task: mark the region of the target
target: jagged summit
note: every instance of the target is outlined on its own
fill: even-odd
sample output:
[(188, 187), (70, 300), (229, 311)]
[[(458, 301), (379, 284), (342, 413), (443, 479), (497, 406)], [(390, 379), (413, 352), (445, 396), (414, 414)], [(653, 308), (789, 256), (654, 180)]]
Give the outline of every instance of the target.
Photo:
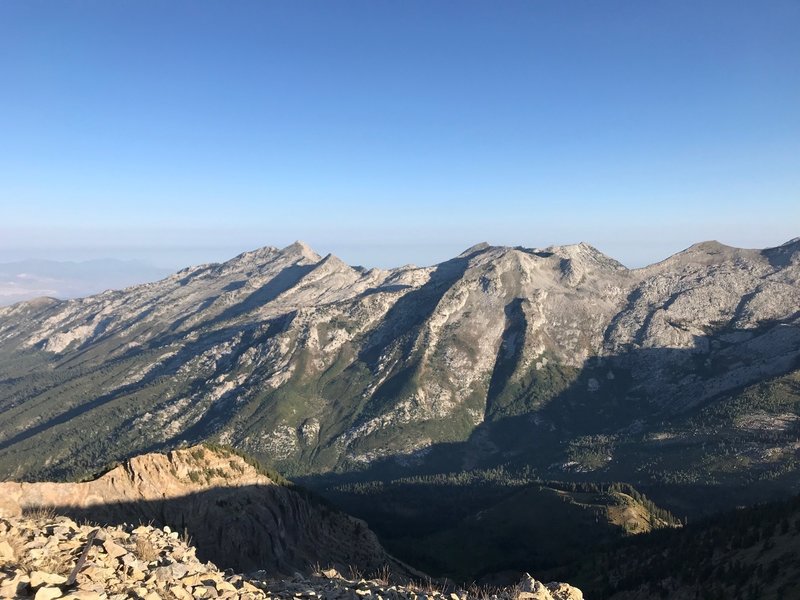
[[(211, 437), (269, 459), (296, 473), (360, 467), (383, 460), (410, 460), (438, 444), (462, 442), (502, 418), (565, 407), (550, 418), (568, 434), (575, 404), (568, 394), (589, 394), (608, 415), (586, 426), (586, 436), (628, 427), (634, 416), (645, 423), (654, 414), (675, 414), (747, 384), (787, 372), (800, 355), (800, 263), (795, 244), (762, 251), (733, 249), (715, 242), (701, 243), (649, 268), (629, 270), (587, 243), (535, 248), (476, 245), (461, 256), (432, 267), (358, 270), (331, 254), (321, 257), (299, 241), (283, 249), (262, 248), (223, 264), (195, 268), (151, 284), (74, 301), (34, 303), (0, 310), (0, 473), (12, 475), (32, 470), (52, 476), (73, 472), (94, 443), (80, 434), (102, 425), (112, 431), (108, 445), (89, 454), (118, 460), (144, 448), (162, 448), (182, 439), (197, 441)], [(60, 452), (51, 458), (39, 450), (43, 440), (59, 439)], [(616, 367), (578, 379), (579, 375), (600, 362), (619, 363)], [(43, 384), (24, 385), (30, 375)]]
[[(500, 268), (503, 262), (509, 260), (515, 261), (511, 257), (518, 253), (524, 256), (533, 257), (545, 260), (552, 271), (560, 271), (565, 278), (573, 283), (578, 283), (586, 273), (599, 269), (610, 272), (627, 271), (626, 267), (589, 244), (582, 242), (575, 244), (551, 246), (544, 248), (531, 248), (520, 246), (493, 246), (483, 242), (469, 248), (457, 256), (458, 259), (468, 259), (475, 264), (483, 264)], [(523, 266), (521, 262), (516, 268), (525, 271), (532, 266)]]
[(796, 237), (774, 248), (769, 248), (764, 250), (763, 253), (767, 254), (772, 253), (779, 253), (785, 255), (800, 254), (800, 237)]
[[(282, 259), (297, 259), (312, 263), (318, 262), (323, 258), (306, 243), (298, 240), (290, 244), (283, 248), (279, 248), (272, 246), (265, 246), (244, 252), (227, 261), (217, 264), (203, 265), (203, 267), (218, 267), (235, 269), (244, 267), (244, 268), (256, 266)], [(190, 268), (183, 271), (189, 271), (193, 268)]]
[(550, 252), (560, 257), (581, 263), (583, 267), (592, 269), (596, 268), (605, 269), (612, 271), (626, 271), (627, 269), (623, 264), (605, 254), (595, 247), (585, 242), (574, 244), (555, 246), (550, 246), (543, 251)]
[(280, 250), (280, 254), (288, 256), (297, 256), (312, 261), (319, 261), (322, 257), (305, 242), (298, 240)]
[(776, 247), (763, 250), (761, 253), (771, 264), (778, 266), (787, 266), (791, 264), (800, 262), (800, 237), (796, 237)]

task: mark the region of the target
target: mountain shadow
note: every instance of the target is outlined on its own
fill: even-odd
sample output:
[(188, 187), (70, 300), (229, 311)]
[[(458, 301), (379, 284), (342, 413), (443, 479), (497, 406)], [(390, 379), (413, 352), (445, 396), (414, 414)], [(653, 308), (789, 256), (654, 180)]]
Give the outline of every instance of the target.
[(315, 269), (317, 264), (303, 265), (295, 264), (282, 270), (265, 284), (254, 291), (241, 301), (227, 308), (207, 323), (204, 323), (204, 327), (230, 320), (249, 312), (274, 300), (281, 294), (295, 286), (309, 273)]
[(181, 535), (189, 537), (201, 561), (211, 561), (221, 568), (230, 568), (240, 572), (263, 570), (274, 576), (292, 576), (295, 572), (308, 573), (314, 565), (332, 565), (344, 572), (351, 566), (366, 572), (374, 572), (389, 560), (374, 535), (365, 524), (334, 509), (324, 502), (281, 485), (251, 485), (211, 488), (186, 495), (155, 500), (118, 501), (87, 506), (61, 505), (43, 505), (26, 508), (23, 512), (45, 508), (78, 521), (87, 521), (103, 525), (152, 524), (161, 527), (168, 526)]
[[(795, 326), (779, 323), (761, 331), (725, 329), (698, 338), (694, 348), (632, 348), (619, 355), (589, 358), (580, 369), (551, 373), (547, 367), (520, 374), (513, 341), (519, 316), (511, 303), (506, 309), (507, 321), (489, 389), (495, 407), (464, 441), (435, 444), (416, 454), (398, 453), (372, 462), (369, 466), (296, 478), (348, 512), (366, 519), (390, 549), (409, 561), (427, 544), (437, 540), (442, 571), (468, 568), (456, 558), (465, 555), (459, 542), (447, 532), (457, 526), (452, 522), (470, 518), (460, 507), (471, 507), (474, 516), (501, 504), (524, 472), (528, 481), (557, 480), (579, 484), (616, 481), (632, 483), (659, 506), (692, 520), (738, 506), (779, 499), (800, 491), (800, 473), (795, 466), (796, 443), (800, 433), (800, 348), (786, 341), (799, 339)], [(733, 342), (745, 333), (755, 341), (761, 333), (774, 340), (772, 349), (785, 345), (788, 351), (777, 359), (751, 352)], [(497, 568), (523, 568), (510, 543), (489, 561)], [(495, 533), (478, 527), (472, 540), (477, 546), (492, 547)], [(491, 495), (479, 478), (497, 473)], [(553, 519), (553, 511), (530, 511), (530, 518)], [(461, 482), (455, 488), (431, 482), (438, 479)], [(528, 567), (543, 564), (531, 553)], [(520, 543), (524, 543), (523, 527), (516, 525)], [(766, 366), (775, 374), (769, 379), (762, 378)], [(392, 495), (382, 492), (391, 485)], [(534, 506), (529, 500), (518, 506)]]
[[(486, 578), (494, 584), (511, 585), (525, 571), (533, 573), (577, 560), (590, 550), (615, 541), (630, 534), (680, 524), (668, 511), (662, 510), (630, 486), (619, 484), (571, 484), (537, 481), (533, 475), (496, 470), (411, 477), (385, 482), (343, 485), (326, 490), (326, 497), (339, 506), (347, 506), (370, 523), (391, 553), (435, 576), (446, 576), (462, 583)], [(508, 579), (500, 581), (497, 574), (511, 572)]]
[(646, 535), (629, 538), (585, 555), (577, 561), (544, 573), (545, 578), (557, 578), (560, 574), (569, 573), (573, 581), (588, 597), (599, 600), (612, 600), (628, 598), (713, 598), (785, 600), (800, 598), (800, 559), (796, 550), (800, 545), (800, 495), (788, 500), (729, 511), (712, 518), (697, 521), (679, 529), (660, 530)]
[(495, 411), (495, 402), (507, 387), (510, 379), (517, 369), (522, 358), (525, 339), (526, 321), (522, 305), (523, 299), (517, 298), (505, 306), (505, 325), (490, 381), (486, 399), (485, 418), (490, 418)]
[(400, 352), (402, 356), (409, 356), (420, 326), (428, 320), (443, 296), (454, 284), (462, 278), (469, 265), (469, 260), (480, 251), (465, 256), (461, 256), (439, 264), (431, 274), (429, 280), (417, 290), (411, 291), (402, 296), (389, 310), (379, 326), (369, 336), (368, 342), (358, 356), (358, 360), (367, 364), (374, 369), (387, 344), (397, 340), (401, 341)]

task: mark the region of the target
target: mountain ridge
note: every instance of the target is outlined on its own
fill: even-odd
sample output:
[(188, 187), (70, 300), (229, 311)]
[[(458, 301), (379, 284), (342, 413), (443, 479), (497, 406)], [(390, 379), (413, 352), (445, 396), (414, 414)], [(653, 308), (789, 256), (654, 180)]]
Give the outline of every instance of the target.
[[(542, 248), (517, 246), (494, 246), (486, 242), (481, 242), (468, 248), (455, 258), (463, 258), (487, 251), (506, 251), (515, 250), (534, 255), (562, 252), (568, 258), (583, 251), (617, 265), (626, 271), (645, 271), (687, 255), (707, 254), (715, 250), (729, 251), (741, 253), (763, 253), (781, 251), (796, 246), (800, 246), (800, 237), (795, 237), (777, 246), (760, 249), (741, 248), (724, 244), (714, 240), (696, 243), (661, 260), (641, 267), (629, 268), (585, 241), (572, 244), (547, 246)], [(58, 299), (59, 301), (70, 302), (80, 301), (86, 298), (142, 288), (145, 289), (163, 281), (171, 280), (179, 276), (184, 277), (218, 268), (240, 265), (245, 266), (258, 264), (261, 260), (278, 256), (287, 256), (318, 263), (326, 260), (351, 269), (358, 270), (330, 252), (324, 256), (320, 255), (306, 242), (298, 240), (283, 248), (265, 246), (244, 252), (223, 262), (203, 263), (183, 268), (159, 280), (137, 284), (116, 290), (106, 290), (97, 294), (80, 298)], [(409, 270), (433, 270), (437, 265), (427, 267), (408, 264), (387, 269), (360, 267), (364, 273), (376, 272), (381, 273), (397, 273)], [(36, 302), (40, 298), (33, 298), (0, 308), (0, 310), (31, 302)]]
[[(139, 451), (215, 439), (250, 452), (292, 474), (357, 471), (381, 465), (395, 469), (450, 469), (513, 462), (532, 464), (548, 478), (599, 476), (651, 486), (665, 477), (652, 465), (671, 460), (668, 439), (692, 446), (695, 442), (682, 423), (708, 404), (734, 402), (749, 386), (793, 376), (800, 356), (800, 245), (795, 243), (764, 250), (735, 249), (713, 242), (700, 243), (651, 266), (630, 270), (586, 243), (535, 250), (479, 244), (432, 268), (407, 266), (389, 270), (353, 268), (331, 254), (322, 257), (301, 241), (281, 249), (268, 247), (240, 254), (227, 262), (188, 268), (161, 281), (72, 301), (27, 303), (0, 310), (0, 476), (62, 477), (95, 467), (101, 456), (122, 459)], [(753, 451), (751, 461), (734, 478), (790, 463), (792, 426), (783, 427), (778, 451), (731, 422), (724, 426)], [(784, 424), (796, 410), (789, 397), (780, 408), (753, 407)], [(96, 428), (101, 423), (116, 441), (80, 438), (75, 428)], [(727, 480), (729, 475), (701, 461), (690, 465), (709, 478)], [(57, 447), (47, 465), (37, 446), (53, 443)], [(722, 444), (722, 429), (708, 431), (715, 444)]]

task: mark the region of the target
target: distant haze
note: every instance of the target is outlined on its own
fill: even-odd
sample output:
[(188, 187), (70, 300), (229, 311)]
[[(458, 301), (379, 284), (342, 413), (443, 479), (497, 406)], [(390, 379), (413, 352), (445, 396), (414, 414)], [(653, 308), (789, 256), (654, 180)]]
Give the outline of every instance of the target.
[(800, 218), (800, 4), (795, 0), (759, 2), (623, 0), (611, 3), (554, 0), (487, 2), (374, 1), (324, 2), (242, 0), (233, 7), (216, 2), (52, 2), (45, 9), (27, 0), (0, 2), (0, 70), (3, 74), (0, 120), (0, 262), (33, 258), (80, 260), (107, 257), (144, 260), (169, 269), (228, 258), (244, 250), (301, 239), (352, 264), (388, 267), (405, 263), (434, 264), (477, 242), (534, 247), (586, 241), (631, 267), (655, 262), (698, 241), (713, 239), (738, 247), (771, 247), (797, 235)]
[(141, 261), (106, 259), (77, 262), (38, 260), (29, 260), (6, 263), (0, 263), (0, 305), (6, 305), (41, 296), (47, 296), (62, 299), (86, 296), (110, 289), (116, 289), (161, 278), (169, 274), (169, 270), (156, 267)]
[(83, 261), (112, 259), (143, 262), (172, 272), (188, 266), (213, 262), (223, 262), (242, 252), (265, 246), (283, 247), (300, 238), (322, 254), (333, 253), (349, 264), (370, 267), (391, 268), (406, 264), (428, 266), (453, 257), (466, 248), (483, 241), (496, 245), (538, 247), (586, 242), (633, 269), (657, 262), (697, 242), (715, 240), (734, 247), (761, 248), (777, 246), (800, 234), (800, 219), (792, 219), (790, 214), (774, 215), (774, 226), (768, 229), (723, 226), (719, 223), (706, 227), (701, 223), (684, 223), (679, 231), (665, 231), (659, 220), (636, 228), (629, 228), (598, 220), (595, 224), (579, 226), (566, 217), (562, 223), (541, 224), (529, 229), (511, 216), (503, 228), (490, 223), (478, 226), (436, 229), (435, 224), (421, 224), (412, 231), (398, 230), (390, 231), (388, 227), (377, 227), (371, 231), (357, 231), (351, 227), (333, 224), (331, 231), (323, 232), (308, 227), (286, 228), (213, 228), (181, 229), (173, 231), (136, 228), (107, 231), (84, 229), (66, 235), (44, 228), (20, 228), (4, 231), (0, 225), (0, 264), (34, 259), (57, 261)]

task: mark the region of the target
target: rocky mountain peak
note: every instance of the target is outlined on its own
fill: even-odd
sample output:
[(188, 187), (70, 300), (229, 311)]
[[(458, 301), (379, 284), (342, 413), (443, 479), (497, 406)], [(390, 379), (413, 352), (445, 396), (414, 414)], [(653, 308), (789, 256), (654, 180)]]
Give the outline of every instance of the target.
[(626, 267), (616, 260), (603, 253), (595, 247), (585, 242), (580, 242), (576, 244), (572, 244), (556, 246), (550, 246), (539, 252), (548, 253), (552, 253), (561, 258), (570, 260), (580, 264), (587, 268), (591, 268), (612, 271), (622, 271), (627, 270)]
[(279, 250), (281, 255), (295, 257), (311, 262), (319, 262), (323, 257), (313, 250), (309, 244), (299, 240)]
[(468, 248), (459, 254), (457, 258), (465, 258), (488, 249), (491, 248), (490, 244), (487, 242), (480, 242)]
[(348, 272), (355, 272), (359, 270), (346, 263), (338, 257), (331, 253), (321, 258), (316, 268), (323, 268), (329, 271)]
[(698, 243), (692, 245), (683, 252), (687, 254), (698, 254), (717, 255), (730, 252), (736, 250), (736, 248), (722, 243), (716, 240), (710, 240)]
[(680, 251), (657, 263), (643, 267), (637, 271), (643, 273), (662, 272), (666, 271), (675, 272), (681, 272), (687, 269), (705, 269), (712, 265), (719, 265), (730, 262), (736, 259), (753, 260), (758, 260), (759, 251), (739, 248), (727, 245), (715, 240), (710, 240), (694, 244), (685, 249)]

